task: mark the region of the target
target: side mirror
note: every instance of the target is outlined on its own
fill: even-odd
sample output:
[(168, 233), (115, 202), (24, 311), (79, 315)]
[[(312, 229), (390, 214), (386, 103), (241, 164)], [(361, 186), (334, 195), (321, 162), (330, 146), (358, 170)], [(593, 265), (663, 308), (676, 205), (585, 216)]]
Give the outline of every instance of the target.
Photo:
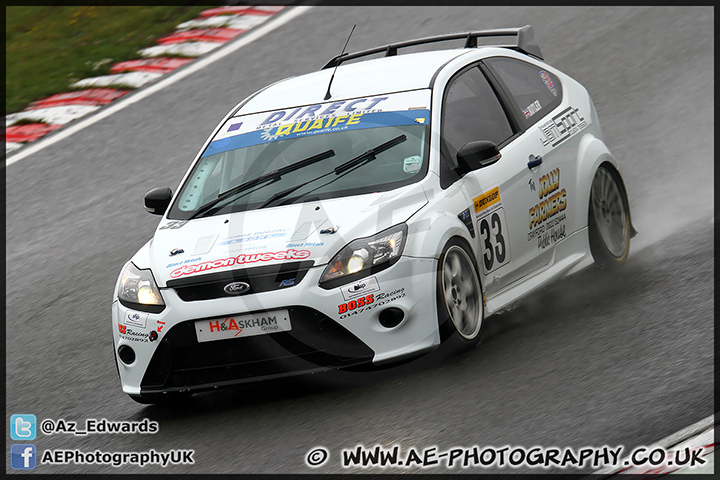
[(498, 161), (502, 157), (496, 145), (490, 141), (473, 141), (465, 144), (457, 153), (457, 161), (458, 165), (457, 170), (460, 175), (467, 173), (492, 164)]
[(161, 188), (155, 188), (147, 193), (144, 198), (144, 207), (150, 214), (163, 215), (169, 206), (172, 196), (172, 190), (168, 187)]

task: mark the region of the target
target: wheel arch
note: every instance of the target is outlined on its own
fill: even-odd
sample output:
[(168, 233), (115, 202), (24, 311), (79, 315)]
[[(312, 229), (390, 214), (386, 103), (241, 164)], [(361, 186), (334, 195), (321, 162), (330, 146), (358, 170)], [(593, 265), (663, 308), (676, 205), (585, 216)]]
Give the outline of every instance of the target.
[(578, 154), (578, 167), (576, 183), (578, 187), (577, 197), (580, 208), (576, 209), (580, 226), (588, 227), (588, 209), (590, 198), (590, 192), (593, 178), (598, 168), (603, 167), (607, 168), (616, 179), (621, 187), (624, 199), (627, 203), (629, 218), (631, 239), (638, 233), (633, 224), (629, 197), (624, 179), (618, 162), (603, 141), (592, 135), (587, 135), (581, 142)]

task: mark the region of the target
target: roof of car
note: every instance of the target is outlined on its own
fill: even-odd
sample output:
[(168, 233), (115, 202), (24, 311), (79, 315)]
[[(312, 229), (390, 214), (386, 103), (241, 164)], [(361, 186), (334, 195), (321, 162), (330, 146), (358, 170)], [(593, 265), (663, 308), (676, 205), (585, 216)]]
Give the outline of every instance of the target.
[(455, 49), (413, 53), (396, 56), (373, 59), (355, 63), (343, 64), (338, 67), (331, 88), (332, 97), (328, 100), (324, 99), (334, 69), (330, 68), (281, 81), (268, 87), (249, 100), (236, 114), (241, 114), (289, 108), (297, 106), (321, 103), (386, 93), (428, 88), (435, 73), (450, 60), (477, 49), (462, 49)]
[[(267, 87), (249, 98), (235, 113), (252, 113), (341, 100), (430, 87), (433, 78), (440, 68), (451, 60), (462, 55), (488, 47), (478, 47), (478, 38), (516, 36), (516, 44), (508, 47), (542, 60), (542, 54), (530, 24), (517, 28), (502, 28), (432, 36), (390, 44), (353, 53), (343, 53), (330, 60), (320, 71), (282, 81)], [(449, 40), (464, 40), (464, 48), (406, 54), (398, 56), (398, 50)], [(383, 53), (386, 57), (349, 64), (344, 62)]]

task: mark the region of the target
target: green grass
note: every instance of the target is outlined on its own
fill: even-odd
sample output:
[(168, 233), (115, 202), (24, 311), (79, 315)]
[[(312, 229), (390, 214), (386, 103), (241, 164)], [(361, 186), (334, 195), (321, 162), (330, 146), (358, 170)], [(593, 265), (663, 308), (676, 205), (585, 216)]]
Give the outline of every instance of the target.
[(157, 39), (173, 32), (179, 23), (196, 18), (200, 12), (211, 7), (205, 6), (180, 6), (176, 7), (152, 6), (6, 6), (6, 114), (20, 111), (33, 101), (44, 99), (53, 94), (71, 90), (68, 85), (81, 79), (109, 74), (111, 66), (118, 62), (141, 58), (137, 50), (154, 46)]

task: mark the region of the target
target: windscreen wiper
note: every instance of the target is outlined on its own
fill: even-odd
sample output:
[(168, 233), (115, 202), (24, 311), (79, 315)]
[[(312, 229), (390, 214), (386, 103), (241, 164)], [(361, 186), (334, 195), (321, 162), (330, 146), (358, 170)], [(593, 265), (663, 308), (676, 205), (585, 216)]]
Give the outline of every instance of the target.
[(377, 154), (381, 153), (390, 148), (394, 147), (394, 146), (407, 140), (406, 134), (402, 134), (376, 147), (372, 148), (340, 165), (334, 169), (335, 174), (339, 174), (365, 161), (367, 162), (375, 160)]
[(406, 136), (403, 134), (365, 152), (355, 157), (340, 165), (331, 171), (297, 185), (276, 193), (258, 207), (258, 209), (264, 208), (279, 199), (285, 197), (291, 193), (308, 184), (316, 181), (333, 173), (338, 175), (360, 164), (364, 160), (370, 161), (374, 160), (376, 155), (400, 143), (406, 141)]
[(196, 218), (208, 211), (223, 201), (263, 182), (270, 180), (268, 184), (276, 182), (284, 175), (297, 170), (334, 156), (335, 152), (331, 149), (326, 151), (299, 161), (276, 170), (269, 172), (230, 189), (218, 195), (218, 197), (199, 207), (197, 211), (190, 216), (188, 220)]

